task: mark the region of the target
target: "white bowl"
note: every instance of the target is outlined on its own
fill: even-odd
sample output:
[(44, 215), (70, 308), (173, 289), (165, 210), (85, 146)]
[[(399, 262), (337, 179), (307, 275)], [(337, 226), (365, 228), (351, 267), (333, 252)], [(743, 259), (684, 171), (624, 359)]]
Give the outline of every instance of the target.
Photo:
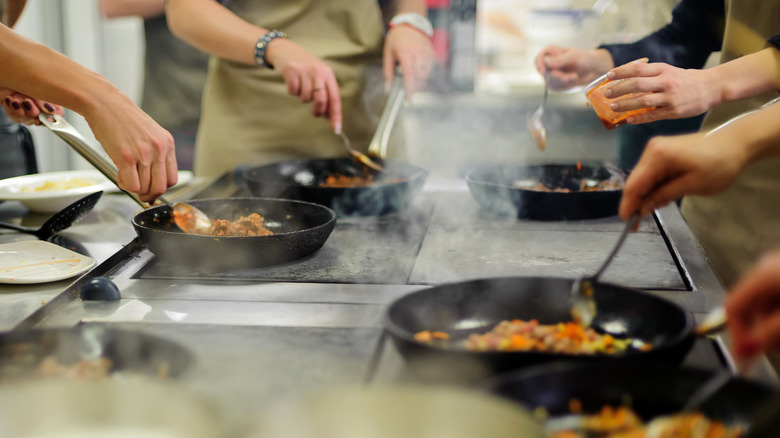
[[(98, 171), (94, 170), (80, 170), (78, 171), (68, 171), (32, 174), (0, 180), (0, 200), (13, 201), (19, 201), (29, 209), (36, 212), (49, 213), (57, 212), (85, 196), (98, 191), (116, 191), (117, 187)], [(56, 190), (34, 191), (25, 191), (22, 189), (34, 189), (43, 185), (48, 182), (55, 183), (65, 182), (76, 178), (86, 180), (92, 184), (85, 186)]]

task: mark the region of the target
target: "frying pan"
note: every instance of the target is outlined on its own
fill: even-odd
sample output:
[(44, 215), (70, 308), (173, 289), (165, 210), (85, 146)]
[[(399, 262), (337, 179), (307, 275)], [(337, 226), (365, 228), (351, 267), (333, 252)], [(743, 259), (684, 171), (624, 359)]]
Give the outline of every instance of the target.
[(138, 332), (105, 327), (98, 325), (82, 325), (70, 328), (15, 331), (0, 335), (0, 382), (8, 382), (31, 378), (41, 378), (36, 373), (38, 365), (44, 358), (52, 356), (62, 365), (72, 365), (82, 360), (93, 360), (104, 357), (112, 360), (111, 373), (127, 373), (151, 376), (179, 377), (189, 366), (193, 360), (191, 354), (181, 346), (165, 339)]
[[(403, 296), (392, 303), (385, 314), (385, 326), (399, 351), (406, 359), (439, 362), (448, 367), (460, 362), (470, 366), (476, 363), (487, 374), (556, 361), (604, 363), (680, 363), (692, 346), (694, 322), (690, 314), (676, 304), (656, 296), (628, 288), (604, 283), (596, 283), (594, 299), (597, 305), (597, 313), (591, 325), (597, 331), (621, 337), (631, 337), (652, 345), (648, 352), (631, 348), (622, 355), (573, 355), (539, 352), (474, 352), (459, 348), (458, 342), (467, 338), (470, 333), (486, 333), (503, 320), (521, 319), (525, 320), (536, 319), (542, 324), (553, 324), (570, 320), (572, 279), (537, 277), (508, 277), (502, 278), (473, 280), (436, 286)], [(442, 331), (450, 335), (449, 345), (429, 345), (415, 341), (413, 335), (423, 330)]]
[(213, 219), (223, 219), (234, 220), (252, 213), (257, 213), (266, 218), (265, 226), (275, 234), (267, 236), (233, 237), (219, 237), (183, 233), (172, 221), (170, 208), (164, 205), (152, 207), (142, 211), (133, 218), (132, 223), (141, 241), (155, 256), (175, 264), (211, 271), (216, 270), (254, 268), (284, 263), (308, 256), (323, 246), (335, 226), (336, 216), (332, 210), (317, 204), (299, 201), (261, 198), (226, 198), (197, 200), (189, 202)]
[(421, 190), (427, 176), (427, 171), (411, 164), (387, 160), (382, 163), (386, 170), (375, 175), (374, 183), (369, 186), (340, 188), (319, 186), (331, 175), (338, 174), (353, 176), (363, 176), (364, 166), (349, 158), (298, 160), (281, 162), (248, 169), (244, 175), (248, 187), (254, 196), (295, 199), (317, 203), (334, 209), (340, 217), (351, 216), (375, 216), (398, 212), (408, 207)]
[[(495, 214), (535, 220), (580, 220), (616, 215), (623, 190), (579, 191), (580, 182), (584, 179), (592, 183), (596, 183), (609, 179), (611, 175), (602, 165), (583, 164), (579, 170), (576, 164), (506, 165), (480, 166), (467, 172), (465, 178), (473, 198), (486, 210)], [(567, 188), (570, 192), (550, 192), (531, 189), (536, 182), (541, 182), (548, 188)]]
[[(569, 415), (569, 400), (575, 398), (581, 401), (584, 414), (595, 414), (605, 405), (622, 406), (629, 400), (631, 407), (645, 422), (660, 415), (672, 414), (680, 411), (691, 394), (712, 376), (713, 371), (690, 368), (677, 368), (666, 366), (628, 365), (598, 365), (555, 364), (497, 376), (483, 385), (490, 392), (512, 400), (532, 409), (543, 406), (552, 417)], [(738, 377), (734, 378), (702, 405), (700, 410), (710, 418), (719, 420), (730, 426), (747, 425), (762, 403), (769, 400), (776, 393), (773, 388), (757, 382)]]

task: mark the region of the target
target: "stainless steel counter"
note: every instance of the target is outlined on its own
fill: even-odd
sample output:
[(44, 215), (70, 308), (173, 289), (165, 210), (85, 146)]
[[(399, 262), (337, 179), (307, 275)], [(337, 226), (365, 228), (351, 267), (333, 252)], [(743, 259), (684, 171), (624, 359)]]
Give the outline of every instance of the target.
[[(278, 398), (296, 396), (325, 386), (420, 379), (420, 374), (412, 375), (393, 347), (382, 338), (381, 319), (386, 305), (399, 296), (431, 284), (500, 275), (556, 275), (572, 277), (590, 272), (603, 260), (624, 224), (616, 217), (577, 222), (538, 222), (497, 219), (480, 211), (461, 181), (433, 179), (410, 209), (393, 217), (340, 220), (331, 238), (319, 252), (301, 262), (238, 273), (209, 274), (172, 271), (156, 264), (152, 254), (133, 240), (134, 234), (129, 221), (136, 209), (131, 200), (116, 196), (105, 196), (89, 216), (66, 232), (79, 239), (101, 264), (81, 280), (34, 286), (0, 286), (0, 310), (0, 323), (3, 328), (69, 327), (79, 323), (108, 325), (142, 331), (179, 342), (192, 351), (197, 361), (180, 382), (215, 399), (236, 426)], [(639, 233), (630, 236), (623, 251), (605, 276), (609, 281), (649, 289), (682, 305), (698, 317), (722, 302), (724, 291), (675, 205), (668, 206), (643, 222)], [(122, 300), (111, 303), (83, 302), (77, 298), (81, 281), (96, 275), (108, 276), (121, 288)], [(719, 341), (699, 341), (685, 363), (707, 367), (723, 367), (717, 348)], [(765, 380), (775, 379), (766, 366), (757, 374)], [(443, 379), (445, 373), (440, 369), (422, 379)], [(41, 307), (41, 296), (48, 302)]]

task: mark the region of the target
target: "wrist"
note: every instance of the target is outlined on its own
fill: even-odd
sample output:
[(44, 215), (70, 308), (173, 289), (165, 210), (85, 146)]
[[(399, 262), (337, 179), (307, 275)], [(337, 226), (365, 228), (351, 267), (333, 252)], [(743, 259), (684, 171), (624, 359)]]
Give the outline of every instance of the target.
[(420, 32), (430, 38), (433, 36), (433, 27), (428, 18), (421, 14), (415, 13), (402, 13), (393, 17), (388, 23), (388, 29), (391, 30), (396, 27), (408, 27)]
[(611, 54), (607, 49), (602, 48), (592, 50), (592, 55), (593, 63), (592, 67), (594, 72), (596, 76), (600, 76), (606, 73), (616, 67), (613, 59)]
[(276, 30), (271, 30), (260, 36), (255, 45), (255, 53), (254, 51), (255, 61), (258, 66), (272, 69), (275, 67), (268, 60), (268, 54), (267, 50), (269, 45), (276, 39), (287, 39), (288, 37), (286, 33)]

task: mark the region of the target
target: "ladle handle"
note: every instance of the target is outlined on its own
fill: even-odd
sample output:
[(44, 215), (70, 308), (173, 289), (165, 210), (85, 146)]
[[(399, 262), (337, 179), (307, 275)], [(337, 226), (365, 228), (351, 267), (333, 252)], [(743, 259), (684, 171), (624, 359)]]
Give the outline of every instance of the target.
[[(58, 114), (48, 115), (41, 113), (38, 117), (41, 123), (67, 143), (99, 171), (118, 187), (118, 171), (114, 163), (94, 147), (83, 137), (79, 131)], [(128, 192), (120, 188), (125, 193), (141, 206), (146, 209), (150, 205), (142, 200), (136, 194)]]
[(403, 83), (403, 78), (399, 75), (395, 75), (382, 113), (371, 141), (368, 148), (368, 154), (377, 156), (383, 159), (387, 157), (387, 147), (390, 135), (395, 124), (396, 119), (401, 107), (405, 93)]
[(602, 265), (590, 279), (594, 284), (604, 272), (620, 249), (628, 234), (634, 227), (640, 218), (639, 213), (634, 213), (628, 220), (616, 244)]

